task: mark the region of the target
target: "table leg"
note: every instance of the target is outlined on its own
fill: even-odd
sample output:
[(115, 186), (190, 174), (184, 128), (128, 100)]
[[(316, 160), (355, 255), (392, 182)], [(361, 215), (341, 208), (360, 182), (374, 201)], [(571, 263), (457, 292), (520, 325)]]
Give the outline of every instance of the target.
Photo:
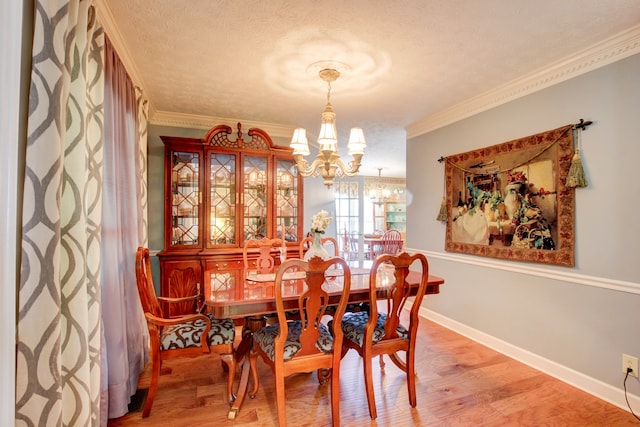
[(250, 367), (249, 354), (253, 346), (252, 337), (253, 333), (266, 325), (266, 318), (263, 316), (252, 316), (246, 318), (242, 334), (242, 339), (236, 350), (236, 357), (238, 361), (242, 361), (242, 370), (236, 398), (228, 414), (228, 419), (232, 420), (235, 419), (241, 408), (248, 389), (249, 378), (250, 374)]

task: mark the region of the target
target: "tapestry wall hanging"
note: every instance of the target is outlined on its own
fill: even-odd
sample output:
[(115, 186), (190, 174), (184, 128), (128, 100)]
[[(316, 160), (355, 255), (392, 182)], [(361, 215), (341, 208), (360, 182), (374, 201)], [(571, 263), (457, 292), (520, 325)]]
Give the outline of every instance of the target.
[(449, 251), (512, 260), (553, 264), (574, 267), (574, 188), (565, 185), (574, 152), (574, 125), (568, 125), (557, 129), (495, 145), (446, 157), (445, 174), (447, 220), (445, 249)]

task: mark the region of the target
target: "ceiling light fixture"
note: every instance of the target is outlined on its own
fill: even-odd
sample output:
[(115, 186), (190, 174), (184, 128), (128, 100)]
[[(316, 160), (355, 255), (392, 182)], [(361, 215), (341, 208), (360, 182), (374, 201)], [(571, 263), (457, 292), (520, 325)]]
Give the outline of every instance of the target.
[(372, 202), (372, 203), (376, 204), (380, 206), (384, 204), (389, 197), (391, 193), (382, 182), (381, 177), (381, 172), (382, 168), (378, 168), (378, 182), (375, 187), (376, 188), (371, 189), (369, 196)]
[(309, 165), (304, 157), (310, 154), (305, 128), (295, 129), (290, 145), (293, 150), (294, 157), (299, 173), (303, 176), (322, 176), (325, 185), (330, 189), (336, 176), (354, 176), (358, 172), (366, 144), (362, 128), (356, 127), (351, 129), (348, 145), (348, 154), (354, 158), (348, 165), (339, 157), (335, 115), (330, 101), (331, 89), (331, 83), (340, 76), (340, 72), (335, 69), (326, 68), (319, 71), (320, 78), (328, 83), (327, 103), (323, 112), (320, 133), (318, 138), (319, 152), (315, 160)]

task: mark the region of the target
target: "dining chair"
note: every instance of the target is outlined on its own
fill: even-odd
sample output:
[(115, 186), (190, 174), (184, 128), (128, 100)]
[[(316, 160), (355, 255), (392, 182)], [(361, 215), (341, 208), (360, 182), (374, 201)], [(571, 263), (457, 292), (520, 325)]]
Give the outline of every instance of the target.
[(403, 242), (401, 233), (397, 230), (386, 230), (383, 234), (379, 243), (377, 243), (374, 252), (376, 257), (382, 254), (396, 255), (402, 251)]
[[(336, 239), (332, 237), (321, 237), (321, 243), (330, 254), (333, 253), (333, 256), (339, 256), (339, 249), (338, 244)], [(310, 247), (314, 240), (314, 237), (306, 237), (300, 241), (299, 248), (299, 258), (303, 258), (305, 253)], [(327, 246), (331, 246), (334, 248), (331, 250), (327, 249)]]
[[(266, 326), (254, 333), (253, 340), (254, 344), (250, 359), (254, 387), (249, 397), (255, 397), (260, 386), (256, 368), (258, 355), (271, 368), (275, 377), (278, 424), (282, 427), (286, 427), (285, 394), (285, 378), (295, 373), (307, 373), (318, 369), (318, 378), (331, 382), (332, 425), (336, 427), (340, 425), (340, 368), (343, 334), (339, 327), (332, 331), (321, 321), (327, 313), (329, 295), (322, 285), (326, 282), (325, 272), (333, 267), (343, 269), (341, 297), (333, 315), (334, 324), (339, 325), (344, 314), (350, 290), (351, 276), (349, 266), (344, 259), (336, 257), (325, 260), (315, 257), (308, 261), (298, 259), (288, 259), (277, 269), (275, 280), (275, 295), (278, 323)], [(283, 299), (295, 297), (300, 315), (299, 320), (287, 320)], [(293, 283), (286, 274), (306, 272), (301, 280)], [(291, 291), (291, 287), (296, 286), (301, 292)], [(320, 371), (326, 371), (327, 375), (321, 375)]]
[(343, 258), (349, 261), (356, 260), (358, 255), (357, 240), (357, 236), (355, 240), (351, 234), (345, 229), (342, 235), (342, 254)]
[[(244, 242), (243, 255), (244, 270), (246, 275), (255, 274), (273, 273), (276, 269), (276, 266), (283, 262), (286, 258), (287, 249), (285, 240), (278, 238), (270, 239), (266, 238), (260, 239), (249, 239)], [(257, 253), (257, 258), (254, 257)]]
[[(383, 369), (382, 355), (389, 355), (391, 360), (406, 374), (410, 406), (416, 407), (415, 356), (415, 348), (419, 319), (419, 309), (427, 288), (428, 276), (428, 262), (423, 254), (410, 255), (404, 252), (398, 255), (383, 254), (373, 261), (369, 278), (369, 297), (370, 303), (368, 311), (351, 312), (345, 313), (341, 323), (344, 334), (343, 347), (343, 357), (349, 349), (355, 349), (363, 359), (365, 385), (370, 417), (375, 420), (377, 416), (372, 371), (373, 360), (376, 356), (381, 355), (381, 368)], [(408, 328), (399, 321), (408, 298), (415, 294), (409, 313), (409, 323)], [(411, 274), (421, 274), (417, 293), (412, 293), (406, 279)], [(398, 352), (405, 352), (403, 361)], [(379, 313), (379, 303), (383, 310)]]
[(202, 296), (174, 298), (157, 297), (153, 282), (148, 248), (139, 247), (136, 253), (136, 262), (135, 266), (138, 292), (145, 317), (147, 321), (150, 339), (151, 380), (142, 414), (143, 418), (147, 417), (150, 413), (157, 390), (159, 377), (162, 361), (168, 359), (176, 357), (193, 357), (212, 352), (217, 353), (228, 369), (227, 384), (227, 398), (230, 404), (235, 400), (232, 389), (236, 366), (236, 362), (233, 345), (235, 337), (235, 327), (232, 319), (216, 319), (209, 315), (199, 312), (170, 317), (162, 309), (159, 301), (166, 305), (173, 303), (183, 304), (190, 300), (196, 300)]

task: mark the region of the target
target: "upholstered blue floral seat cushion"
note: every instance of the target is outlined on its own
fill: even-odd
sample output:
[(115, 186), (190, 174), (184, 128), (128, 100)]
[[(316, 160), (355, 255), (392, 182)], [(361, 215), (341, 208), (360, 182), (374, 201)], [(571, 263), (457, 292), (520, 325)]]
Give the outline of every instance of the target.
[[(160, 339), (161, 345), (161, 350), (179, 349), (189, 347), (200, 346), (201, 337), (206, 325), (205, 321), (201, 319), (182, 323), (177, 325), (173, 325), (163, 328)], [(226, 344), (234, 342), (235, 334), (235, 327), (232, 319), (217, 319), (208, 314), (207, 315), (211, 320), (212, 326), (208, 335), (210, 345)]]
[[(273, 362), (274, 359), (274, 342), (279, 333), (280, 328), (280, 324), (274, 324), (262, 328), (253, 334), (254, 343), (260, 347)], [(284, 348), (284, 360), (290, 359), (301, 349), (300, 337), (302, 330), (302, 321), (291, 321), (287, 323), (288, 325), (288, 333)], [(327, 327), (323, 324), (319, 324), (319, 337), (316, 343), (316, 348), (320, 351), (327, 353), (331, 352), (333, 348), (333, 338)]]
[[(342, 328), (344, 333), (344, 337), (361, 346), (364, 338), (364, 329), (369, 318), (369, 314), (364, 311), (359, 312), (353, 312), (345, 313), (342, 322)], [(385, 313), (378, 313), (378, 320), (373, 335), (373, 344), (379, 341), (385, 336), (384, 326), (387, 316)], [(400, 338), (408, 339), (408, 331), (403, 325), (399, 324), (396, 330)]]

